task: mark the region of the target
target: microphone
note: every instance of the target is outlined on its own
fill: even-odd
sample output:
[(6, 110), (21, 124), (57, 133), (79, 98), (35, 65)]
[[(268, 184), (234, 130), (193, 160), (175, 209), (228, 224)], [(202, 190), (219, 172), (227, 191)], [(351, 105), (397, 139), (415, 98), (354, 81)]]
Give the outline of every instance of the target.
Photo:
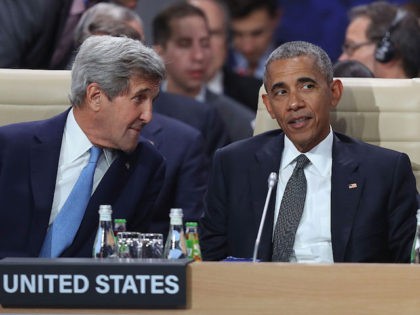
[(255, 242), (253, 257), (253, 262), (257, 262), (257, 255), (260, 243), (261, 237), (262, 232), (265, 221), (266, 214), (273, 187), (276, 185), (277, 181), (277, 175), (275, 172), (271, 172), (268, 178), (268, 190), (264, 207), (262, 215), (258, 232)]

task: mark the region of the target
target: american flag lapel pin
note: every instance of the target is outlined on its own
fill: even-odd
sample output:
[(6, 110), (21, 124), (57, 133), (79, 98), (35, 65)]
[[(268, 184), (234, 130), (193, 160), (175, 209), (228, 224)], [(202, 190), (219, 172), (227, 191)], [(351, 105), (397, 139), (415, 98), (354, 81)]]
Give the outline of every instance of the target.
[(354, 189), (357, 188), (357, 183), (352, 183), (348, 185), (349, 190), (350, 189)]
[(130, 168), (130, 164), (131, 163), (127, 162), (125, 164), (126, 169), (129, 170)]

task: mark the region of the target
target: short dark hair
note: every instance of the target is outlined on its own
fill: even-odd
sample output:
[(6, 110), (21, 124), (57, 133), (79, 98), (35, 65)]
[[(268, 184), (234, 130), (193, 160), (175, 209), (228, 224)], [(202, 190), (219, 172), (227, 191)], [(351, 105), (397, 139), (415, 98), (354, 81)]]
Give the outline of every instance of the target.
[(229, 9), (231, 19), (241, 19), (246, 17), (255, 11), (261, 9), (265, 9), (271, 17), (276, 17), (277, 4), (275, 0), (225, 0), (226, 5)]
[(307, 56), (313, 58), (314, 64), (318, 70), (329, 84), (333, 79), (333, 70), (331, 60), (326, 52), (320, 47), (311, 43), (303, 41), (290, 41), (292, 42), (287, 42), (281, 45), (272, 52), (268, 58), (265, 64), (265, 69), (263, 81), (265, 86), (266, 86), (268, 79), (269, 66), (273, 62), (279, 60), (289, 59), (302, 56)]
[(374, 74), (370, 71), (370, 69), (360, 62), (355, 60), (342, 60), (344, 61), (339, 61), (334, 64), (333, 67), (333, 71), (334, 77), (369, 77), (373, 78)]
[(193, 16), (197, 16), (203, 18), (207, 24), (207, 19), (205, 13), (200, 9), (188, 3), (184, 2), (178, 2), (173, 5), (169, 6), (156, 15), (152, 22), (153, 34), (153, 43), (156, 45), (160, 45), (164, 46), (169, 39), (170, 39), (172, 34), (171, 25), (172, 20), (177, 19)]

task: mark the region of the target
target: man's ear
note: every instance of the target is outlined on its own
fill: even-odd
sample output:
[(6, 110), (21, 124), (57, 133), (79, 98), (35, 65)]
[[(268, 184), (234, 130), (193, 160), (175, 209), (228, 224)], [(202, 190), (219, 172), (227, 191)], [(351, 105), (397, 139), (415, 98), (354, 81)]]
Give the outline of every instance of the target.
[(343, 90), (343, 85), (341, 81), (342, 80), (336, 79), (335, 78), (331, 84), (331, 94), (332, 92), (331, 106), (332, 108), (336, 108), (341, 98)]
[(87, 86), (86, 93), (86, 102), (88, 107), (94, 111), (99, 111), (99, 110), (101, 106), (101, 101), (104, 96), (102, 90), (97, 83), (91, 83)]
[(266, 108), (272, 119), (276, 119), (276, 118), (272, 109), (272, 108), (268, 94), (262, 94), (262, 98), (263, 102), (266, 107)]

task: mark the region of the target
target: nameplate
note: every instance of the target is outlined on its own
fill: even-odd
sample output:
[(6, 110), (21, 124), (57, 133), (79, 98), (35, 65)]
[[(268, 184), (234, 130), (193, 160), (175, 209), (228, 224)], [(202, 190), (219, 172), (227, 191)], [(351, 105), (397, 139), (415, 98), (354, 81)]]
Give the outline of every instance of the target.
[(107, 259), (73, 258), (46, 259), (42, 258), (6, 258), (0, 261), (0, 304), (4, 307), (34, 307), (101, 308), (186, 308), (186, 266), (191, 261), (187, 259), (177, 260), (149, 259)]

